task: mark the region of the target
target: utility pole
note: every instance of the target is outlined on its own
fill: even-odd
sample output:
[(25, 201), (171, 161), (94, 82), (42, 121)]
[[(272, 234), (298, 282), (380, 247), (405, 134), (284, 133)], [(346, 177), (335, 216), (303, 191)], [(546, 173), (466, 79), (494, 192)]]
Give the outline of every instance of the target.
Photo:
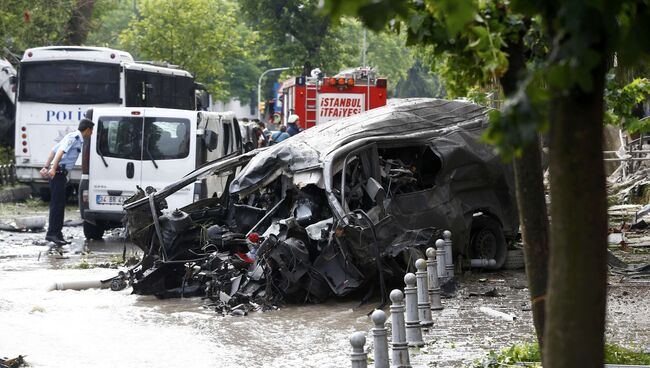
[(360, 66), (365, 67), (366, 65), (366, 61), (367, 41), (367, 31), (365, 27), (363, 29), (363, 35), (362, 54), (362, 65)]

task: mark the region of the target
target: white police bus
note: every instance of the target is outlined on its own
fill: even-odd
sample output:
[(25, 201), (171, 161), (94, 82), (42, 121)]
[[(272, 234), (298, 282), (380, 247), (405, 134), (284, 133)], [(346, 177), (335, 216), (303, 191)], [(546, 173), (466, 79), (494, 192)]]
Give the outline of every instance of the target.
[[(66, 134), (76, 128), (85, 111), (94, 107), (158, 107), (189, 110), (196, 110), (195, 84), (193, 76), (189, 72), (167, 65), (163, 66), (142, 62), (136, 62), (128, 52), (106, 48), (70, 46), (52, 46), (27, 49), (21, 60), (18, 77), (18, 92), (15, 119), (15, 151), (16, 173), (18, 181), (29, 184), (44, 196), (48, 194), (47, 181), (40, 176), (39, 171), (47, 158), (50, 149)], [(70, 175), (70, 184), (78, 184), (81, 176), (80, 159)]]

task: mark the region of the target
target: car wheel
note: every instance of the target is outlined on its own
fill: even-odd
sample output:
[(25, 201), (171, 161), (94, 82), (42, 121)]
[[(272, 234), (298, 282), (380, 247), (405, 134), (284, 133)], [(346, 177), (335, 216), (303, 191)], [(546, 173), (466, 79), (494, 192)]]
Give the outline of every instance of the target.
[(507, 254), (507, 246), (501, 225), (493, 218), (486, 216), (480, 216), (473, 219), (472, 225), (470, 249), (471, 253), (471, 258), (476, 259), (495, 259), (496, 265), (485, 267), (491, 269), (498, 269), (502, 268), (505, 262)]
[(83, 224), (83, 230), (84, 234), (87, 239), (96, 240), (101, 240), (103, 236), (104, 230), (103, 226), (99, 225), (101, 224), (96, 225), (86, 221), (84, 221)]

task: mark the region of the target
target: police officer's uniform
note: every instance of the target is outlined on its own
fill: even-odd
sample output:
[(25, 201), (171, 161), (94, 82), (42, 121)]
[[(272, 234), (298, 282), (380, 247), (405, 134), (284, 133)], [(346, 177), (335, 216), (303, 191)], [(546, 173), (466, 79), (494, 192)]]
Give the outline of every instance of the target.
[(68, 171), (72, 169), (82, 149), (83, 143), (83, 138), (82, 134), (78, 129), (65, 135), (52, 149), (55, 156), (58, 151), (63, 150), (64, 153), (59, 162), (55, 176), (49, 179), (49, 184), (51, 195), (49, 207), (49, 223), (46, 238), (55, 238), (63, 240), (62, 228), (63, 226), (65, 205), (66, 201), (66, 187)]

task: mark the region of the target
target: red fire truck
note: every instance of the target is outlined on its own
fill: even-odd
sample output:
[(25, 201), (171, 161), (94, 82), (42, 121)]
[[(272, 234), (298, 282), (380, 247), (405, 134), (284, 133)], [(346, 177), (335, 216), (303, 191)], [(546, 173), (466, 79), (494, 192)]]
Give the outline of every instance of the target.
[(282, 109), (283, 119), (285, 123), (289, 115), (295, 114), (300, 117), (299, 128), (306, 129), (325, 122), (357, 114), (370, 109), (386, 105), (387, 80), (383, 78), (376, 78), (374, 69), (368, 68), (357, 68), (344, 71), (333, 77), (325, 77), (316, 73), (311, 77), (301, 76), (285, 81), (280, 88), (283, 104)]

